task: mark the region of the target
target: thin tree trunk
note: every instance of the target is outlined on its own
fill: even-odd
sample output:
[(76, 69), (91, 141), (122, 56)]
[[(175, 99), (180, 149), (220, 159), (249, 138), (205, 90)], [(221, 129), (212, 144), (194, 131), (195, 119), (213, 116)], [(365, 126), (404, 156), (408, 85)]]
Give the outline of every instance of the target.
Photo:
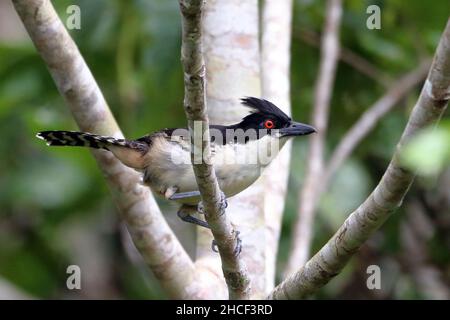
[(250, 292), (250, 284), (245, 264), (236, 251), (238, 244), (237, 232), (231, 224), (230, 220), (225, 213), (224, 203), (222, 203), (221, 192), (211, 160), (209, 125), (205, 97), (205, 65), (202, 50), (202, 13), (204, 5), (203, 0), (180, 0), (180, 8), (182, 15), (182, 60), (185, 76), (185, 92), (184, 107), (191, 135), (191, 146), (194, 150), (191, 154), (191, 160), (205, 211), (205, 218), (209, 225), (217, 244), (221, 259), (223, 273), (227, 284), (230, 299), (248, 299)]
[[(258, 8), (256, 0), (215, 0), (206, 2), (204, 17), (204, 52), (207, 70), (207, 100), (209, 119), (212, 124), (228, 124), (240, 122), (243, 116), (248, 115), (248, 109), (240, 105), (240, 98), (247, 96), (260, 96), (260, 75), (258, 35)], [(249, 271), (252, 290), (252, 298), (265, 296), (265, 243), (264, 239), (265, 227), (263, 208), (264, 184), (261, 178), (248, 189), (228, 200), (227, 214), (235, 226), (239, 230), (243, 245), (241, 254)], [(208, 231), (198, 228), (197, 265), (212, 270), (220, 270), (220, 262), (217, 254), (213, 253), (210, 248), (212, 239)]]
[[(291, 115), (290, 92), (290, 61), (292, 8), (292, 0), (265, 0), (263, 8), (262, 21), (261, 64), (262, 96), (279, 107), (287, 114)], [(266, 270), (266, 291), (267, 295), (275, 286), (276, 262), (282, 218), (285, 202), (289, 172), (292, 141), (289, 141), (283, 148), (275, 160), (269, 165), (264, 174), (265, 191), (264, 198), (264, 208), (266, 231), (265, 235), (266, 249), (265, 254)]]

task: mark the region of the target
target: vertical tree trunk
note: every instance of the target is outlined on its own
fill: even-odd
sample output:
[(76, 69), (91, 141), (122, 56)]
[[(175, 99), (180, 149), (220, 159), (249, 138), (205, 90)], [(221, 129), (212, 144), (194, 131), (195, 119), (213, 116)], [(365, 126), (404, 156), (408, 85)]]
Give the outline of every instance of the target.
[[(290, 63), (292, 0), (265, 0), (263, 9), (262, 20), (261, 66), (262, 90), (262, 96), (277, 105), (287, 114), (291, 115), (290, 94)], [(289, 141), (270, 165), (265, 172), (265, 186), (264, 209), (266, 229), (265, 237), (266, 245), (265, 257), (266, 261), (266, 293), (270, 292), (275, 285), (276, 262), (282, 218), (285, 202), (289, 172), (291, 149), (291, 141)]]
[[(212, 0), (206, 2), (204, 21), (204, 51), (207, 69), (207, 103), (209, 111), (209, 116), (211, 124), (229, 124), (239, 122), (249, 111), (240, 104), (240, 98), (246, 96), (260, 96), (260, 64), (258, 37), (258, 6), (256, 0)], [(246, 264), (251, 278), (253, 297), (263, 297), (265, 289), (265, 229), (263, 209), (264, 183), (260, 180), (237, 196), (230, 199), (226, 213), (239, 231), (243, 244), (242, 256)], [(219, 256), (211, 251), (211, 235), (209, 231), (199, 229), (198, 234), (197, 264), (212, 270), (221, 270)]]
[[(191, 143), (192, 147), (191, 158), (193, 168), (205, 211), (205, 218), (214, 237), (221, 259), (222, 269), (227, 285), (230, 299), (248, 299), (250, 295), (250, 285), (245, 264), (240, 256), (236, 252), (236, 248), (240, 245), (237, 231), (232, 226), (223, 206), (222, 192), (219, 187), (214, 168), (210, 163), (211, 159), (211, 148), (209, 134), (209, 120), (207, 114), (205, 80), (206, 68), (203, 55), (202, 23), (204, 0), (179, 0), (182, 17), (182, 48), (181, 52), (184, 75), (185, 88), (184, 107), (191, 135)], [(200, 152), (200, 163), (195, 162)], [(195, 138), (200, 136), (200, 140)]]

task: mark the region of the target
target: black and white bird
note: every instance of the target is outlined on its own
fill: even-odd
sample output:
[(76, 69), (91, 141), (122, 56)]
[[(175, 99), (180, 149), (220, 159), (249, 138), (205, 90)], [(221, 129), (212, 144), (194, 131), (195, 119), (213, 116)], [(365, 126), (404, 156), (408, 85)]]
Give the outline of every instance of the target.
[[(231, 125), (210, 125), (211, 145), (211, 161), (214, 166), (219, 185), (226, 198), (236, 195), (247, 188), (259, 178), (263, 171), (275, 157), (289, 138), (314, 133), (315, 129), (311, 126), (294, 121), (271, 102), (253, 97), (248, 97), (241, 100), (244, 106), (251, 108), (251, 113), (243, 118), (241, 122)], [(142, 172), (144, 184), (151, 188), (153, 192), (160, 195), (169, 200), (175, 201), (188, 206), (196, 206), (201, 200), (191, 162), (191, 143), (187, 129), (164, 129), (134, 140), (119, 139), (83, 132), (61, 131), (45, 131), (37, 133), (37, 137), (43, 139), (51, 146), (80, 146), (107, 150), (113, 153), (115, 157), (127, 166)], [(189, 216), (180, 216), (184, 221), (208, 227), (205, 221)]]

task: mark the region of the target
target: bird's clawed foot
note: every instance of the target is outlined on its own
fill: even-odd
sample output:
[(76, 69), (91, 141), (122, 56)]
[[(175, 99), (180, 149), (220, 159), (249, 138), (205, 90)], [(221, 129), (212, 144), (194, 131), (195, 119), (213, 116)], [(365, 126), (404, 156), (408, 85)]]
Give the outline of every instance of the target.
[[(239, 236), (240, 232), (236, 230), (234, 232), (235, 234), (236, 244), (233, 254), (235, 257), (239, 256), (242, 250), (242, 241)], [(217, 253), (219, 252), (217, 242), (214, 238), (212, 241), (211, 247), (212, 251), (216, 252)]]
[(224, 192), (221, 191), (220, 197), (221, 197), (219, 205), (220, 216), (221, 215), (225, 214), (225, 210), (228, 206), (228, 203), (225, 195)]
[(204, 216), (205, 212), (204, 206), (202, 201), (200, 201), (197, 205), (197, 211), (199, 214), (203, 214)]
[[(210, 229), (210, 228), (207, 222), (197, 218), (192, 215), (196, 211), (200, 214), (206, 214), (205, 209), (202, 201), (200, 201), (197, 206), (182, 205), (177, 213), (180, 219), (186, 222), (190, 223)], [(220, 195), (220, 200), (218, 206), (219, 216), (225, 215), (225, 209), (229, 206), (225, 195), (222, 191)], [(234, 256), (239, 256), (242, 250), (242, 241), (239, 236), (240, 232), (236, 230), (233, 231), (235, 237), (236, 245), (233, 251)], [(194, 196), (198, 196), (198, 191), (194, 192), (175, 193), (168, 199), (175, 200), (182, 198)], [(214, 238), (212, 241), (211, 247), (212, 251), (219, 253), (217, 241)]]
[[(219, 204), (219, 208), (220, 216), (224, 214), (225, 213), (225, 209), (228, 207), (228, 203), (225, 194), (221, 191)], [(202, 201), (200, 201), (197, 206), (197, 210), (199, 214), (205, 214), (205, 209)]]
[(196, 209), (194, 205), (194, 207), (184, 205), (182, 206), (181, 206), (177, 213), (178, 217), (182, 220), (186, 222), (194, 224), (200, 226), (210, 229), (208, 223), (195, 217), (191, 215), (191, 213), (195, 213)]
[(240, 231), (236, 230), (234, 231), (236, 240), (236, 244), (235, 248), (233, 252), (234, 256), (239, 256), (242, 250), (242, 241), (240, 237), (239, 238)]
[(211, 247), (212, 251), (217, 253), (219, 252), (217, 242), (215, 239), (213, 239), (211, 245)]

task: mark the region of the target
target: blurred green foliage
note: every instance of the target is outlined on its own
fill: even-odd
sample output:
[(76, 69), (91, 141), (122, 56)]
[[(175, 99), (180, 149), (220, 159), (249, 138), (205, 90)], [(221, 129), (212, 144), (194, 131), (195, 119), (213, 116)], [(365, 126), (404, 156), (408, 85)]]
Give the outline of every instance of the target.
[[(118, 216), (99, 170), (87, 150), (50, 149), (33, 137), (37, 131), (48, 129), (77, 129), (44, 64), (26, 35), (13, 40), (7, 37), (11, 30), (0, 28), (0, 276), (31, 295), (42, 298), (97, 297), (126, 298), (166, 298), (148, 271), (126, 255)], [(164, 127), (184, 126), (186, 120), (181, 106), (183, 95), (183, 75), (180, 63), (180, 21), (177, 1), (157, 0), (59, 0), (53, 2), (63, 20), (67, 18), (66, 7), (72, 4), (80, 5), (82, 29), (70, 32), (91, 69), (126, 136), (137, 137)], [(341, 37), (342, 45), (368, 60), (392, 80), (415, 68), (424, 57), (432, 55), (450, 13), (450, 4), (444, 0), (431, 3), (419, 0), (405, 1), (370, 1), (348, 0), (345, 4)], [(321, 247), (351, 211), (361, 203), (379, 180), (390, 158), (419, 92), (419, 86), (381, 121), (338, 172), (328, 193), (323, 197), (315, 226), (313, 252)], [(346, 268), (342, 274), (319, 292), (318, 298), (429, 298), (415, 280), (405, 261), (401, 237), (401, 227), (407, 212), (405, 205)], [(297, 0), (294, 4), (294, 17), (291, 70), (293, 118), (308, 122), (319, 61), (319, 50), (299, 40), (298, 29), (321, 33), (325, 1)], [(370, 105), (383, 95), (386, 86), (363, 75), (347, 64), (339, 63), (334, 89), (326, 150), (331, 151), (346, 131)], [(405, 200), (416, 199), (424, 202), (429, 192), (437, 194), (440, 178), (449, 167), (450, 149), (450, 126), (447, 118), (445, 126), (424, 132), (410, 143), (404, 154), (405, 164), (425, 175), (434, 175), (434, 184), (418, 182)], [(290, 178), (278, 262), (281, 271), (286, 261), (291, 230), (296, 214), (298, 191), (302, 184), (307, 148), (306, 140), (297, 139), (293, 149)], [(426, 245), (429, 255), (427, 262), (444, 275), (443, 283), (447, 286), (450, 276), (450, 242), (447, 222), (434, 226), (434, 235)], [(96, 265), (105, 268), (92, 283), (84, 283), (81, 292), (70, 292), (65, 288), (66, 266), (76, 264), (95, 275)], [(381, 293), (369, 292), (365, 286), (365, 269), (369, 263), (379, 263), (388, 274)], [(382, 30), (366, 29), (366, 7), (371, 4), (380, 5), (382, 14)], [(432, 221), (441, 221), (448, 208), (448, 202), (437, 206), (424, 203), (426, 213)], [(174, 209), (162, 201), (162, 207), (170, 220)], [(85, 244), (86, 230), (95, 244), (95, 248)], [(5, 14), (15, 17), (10, 7), (4, 6)]]
[(405, 165), (419, 174), (425, 176), (438, 176), (450, 163), (450, 120), (440, 122), (439, 128), (428, 128), (422, 131), (409, 142), (404, 151), (402, 156), (402, 160)]

